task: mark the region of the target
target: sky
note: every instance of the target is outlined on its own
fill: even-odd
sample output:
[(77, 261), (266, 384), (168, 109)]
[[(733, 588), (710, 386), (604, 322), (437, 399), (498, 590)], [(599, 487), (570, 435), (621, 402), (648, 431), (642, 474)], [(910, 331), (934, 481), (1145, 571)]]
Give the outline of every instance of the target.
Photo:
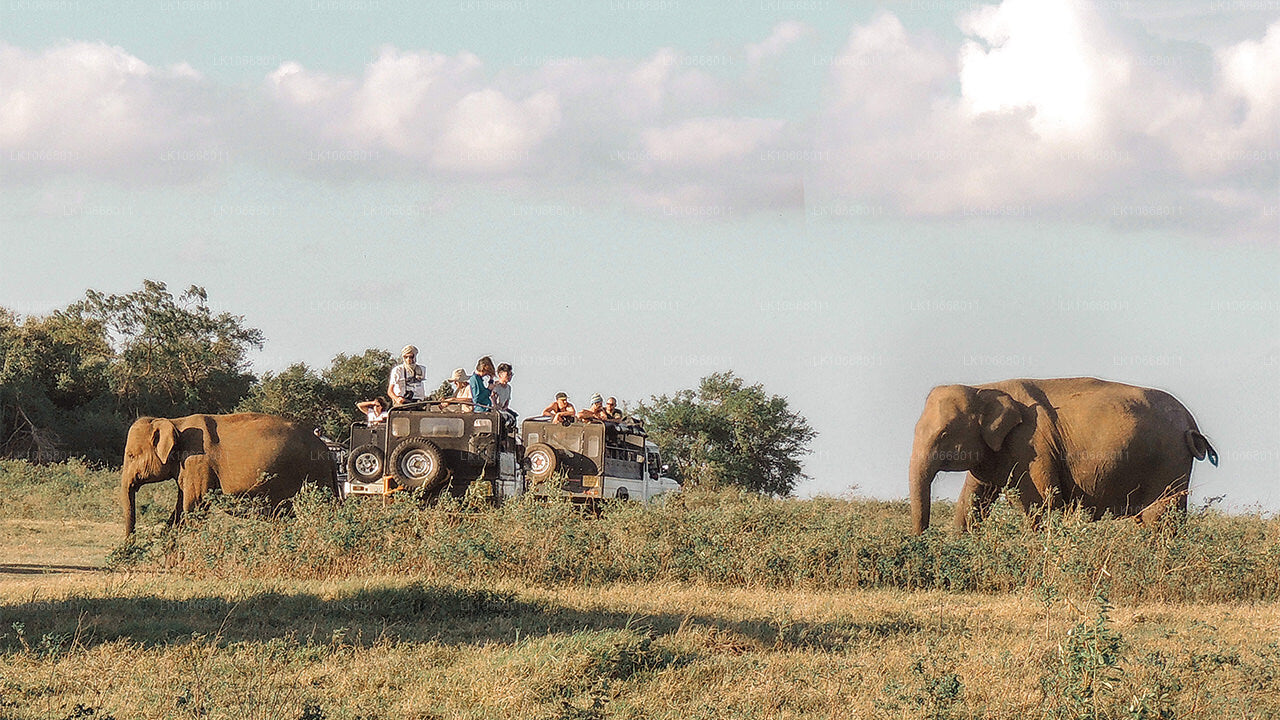
[[(826, 0), (605, 0), (601, 2), (301, 0), (261, 5), (240, 0), (6, 0), (0, 7), (0, 306), (37, 316), (81, 298), (86, 290), (129, 293), (147, 279), (206, 288), (212, 307), (241, 315), (267, 339), (250, 359), (259, 374), (302, 362), (322, 370), (336, 354), (416, 344), (429, 373), (442, 379), (485, 353), (515, 366), (513, 407), (533, 415), (562, 388), (577, 402), (598, 391), (628, 404), (695, 386), (701, 377), (726, 369), (787, 399), (818, 433), (797, 494), (904, 498), (913, 427), (931, 386), (1025, 377), (1093, 376), (1166, 389), (1185, 402), (1223, 457), (1220, 468), (1198, 463), (1192, 478), (1193, 504), (1219, 497), (1229, 510), (1280, 512), (1280, 4), (1274, 0), (1052, 0), (859, 2)], [(959, 474), (935, 483), (935, 497), (956, 497)]]

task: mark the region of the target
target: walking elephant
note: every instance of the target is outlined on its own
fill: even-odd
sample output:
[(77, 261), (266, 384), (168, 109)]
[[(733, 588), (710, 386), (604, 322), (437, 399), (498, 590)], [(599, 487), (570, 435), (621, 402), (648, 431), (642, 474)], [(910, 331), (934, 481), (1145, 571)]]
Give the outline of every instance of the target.
[(273, 514), (284, 509), (306, 481), (328, 489), (337, 497), (339, 493), (336, 470), (325, 443), (311, 432), (285, 418), (255, 413), (220, 415), (194, 415), (173, 419), (142, 417), (134, 422), (128, 433), (122, 470), (122, 500), (124, 505), (126, 538), (134, 532), (136, 519), (136, 492), (141, 485), (173, 479), (177, 481), (178, 498), (168, 524), (178, 524), (183, 513), (200, 503), (208, 491), (216, 488), (229, 495), (265, 498)]
[(1031, 517), (1040, 510), (1078, 501), (1096, 519), (1108, 511), (1117, 516), (1138, 515), (1141, 521), (1152, 521), (1172, 504), (1184, 510), (1193, 460), (1207, 458), (1217, 466), (1217, 454), (1199, 430), (1189, 411), (1176, 399), (1163, 391), (1089, 378), (1016, 379), (975, 386), (949, 385), (932, 389), (916, 427), (909, 471), (911, 514), (914, 534), (922, 533), (930, 524), (931, 483), (939, 471), (969, 471), (955, 511), (955, 526), (962, 531), (984, 516), (1004, 488), (1016, 488), (1022, 509)]

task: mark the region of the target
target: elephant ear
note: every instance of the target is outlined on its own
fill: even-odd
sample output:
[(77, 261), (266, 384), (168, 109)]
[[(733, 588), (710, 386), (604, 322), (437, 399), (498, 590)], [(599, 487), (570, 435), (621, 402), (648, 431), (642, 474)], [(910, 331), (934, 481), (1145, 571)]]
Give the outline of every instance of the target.
[(156, 453), (162, 464), (167, 464), (178, 441), (178, 431), (172, 420), (161, 418), (153, 422), (154, 433), (153, 434)]
[(995, 451), (1000, 450), (1008, 433), (1023, 420), (1018, 404), (1006, 393), (996, 390), (981, 390), (979, 394), (980, 408), (980, 426), (984, 442)]

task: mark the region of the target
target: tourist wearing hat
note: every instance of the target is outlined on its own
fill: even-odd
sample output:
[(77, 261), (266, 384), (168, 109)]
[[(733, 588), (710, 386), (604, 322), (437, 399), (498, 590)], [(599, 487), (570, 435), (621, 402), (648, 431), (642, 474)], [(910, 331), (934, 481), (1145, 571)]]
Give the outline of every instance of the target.
[(402, 349), (401, 356), (404, 362), (392, 368), (388, 388), (388, 394), (392, 400), (393, 404), (398, 405), (411, 401), (419, 401), (425, 399), (426, 395), (424, 381), (426, 372), (425, 367), (416, 363), (418, 349), (413, 345), (407, 345)]
[(454, 394), (452, 398), (447, 398), (441, 401), (442, 406), (451, 406), (450, 409), (461, 412), (470, 411), (472, 407), (471, 403), (472, 397), (469, 381), (470, 377), (464, 368), (456, 368), (448, 380), (454, 386)]
[(590, 406), (578, 413), (577, 419), (582, 422), (598, 422), (604, 420), (603, 411), (603, 399), (599, 393), (594, 393), (590, 399)]
[(544, 409), (542, 413), (551, 422), (570, 422), (574, 419), (576, 411), (575, 407), (569, 402), (567, 394), (563, 392), (557, 393), (555, 401)]

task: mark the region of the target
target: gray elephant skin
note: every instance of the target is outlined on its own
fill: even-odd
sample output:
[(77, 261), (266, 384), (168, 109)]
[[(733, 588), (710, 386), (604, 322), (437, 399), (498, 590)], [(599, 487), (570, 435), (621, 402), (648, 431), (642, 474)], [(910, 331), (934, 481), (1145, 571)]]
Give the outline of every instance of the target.
[(291, 500), (307, 481), (328, 489), (335, 497), (339, 497), (336, 469), (325, 443), (305, 428), (285, 418), (256, 413), (218, 415), (197, 414), (179, 418), (138, 418), (129, 429), (122, 469), (122, 501), (124, 508), (126, 538), (134, 532), (136, 519), (136, 492), (141, 485), (173, 479), (177, 481), (178, 497), (169, 524), (177, 524), (184, 513), (203, 501), (207, 492), (217, 488), (227, 495), (264, 498), (273, 515), (289, 508)]
[(932, 481), (939, 471), (968, 471), (956, 510), (954, 525), (963, 531), (984, 516), (1003, 489), (1013, 488), (1024, 511), (1034, 519), (1041, 510), (1078, 502), (1095, 519), (1108, 512), (1116, 516), (1138, 516), (1141, 522), (1152, 522), (1171, 506), (1185, 510), (1193, 460), (1207, 458), (1216, 466), (1218, 456), (1182, 403), (1164, 391), (1091, 378), (1015, 379), (974, 386), (949, 385), (932, 388), (916, 427), (909, 471), (912, 529), (917, 535), (929, 527)]

